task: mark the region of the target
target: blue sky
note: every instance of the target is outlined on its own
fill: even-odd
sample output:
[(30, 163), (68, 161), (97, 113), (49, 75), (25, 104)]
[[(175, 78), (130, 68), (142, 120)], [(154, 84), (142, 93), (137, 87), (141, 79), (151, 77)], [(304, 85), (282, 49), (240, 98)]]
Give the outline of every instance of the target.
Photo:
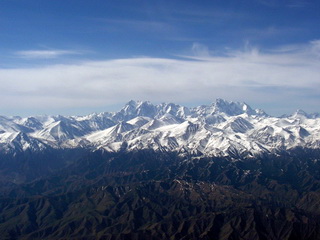
[(245, 102), (254, 107), (263, 109), (273, 115), (292, 112), (299, 108), (309, 112), (320, 112), (320, 1), (280, 0), (180, 1), (152, 0), (140, 1), (126, 0), (109, 1), (87, 0), (0, 0), (0, 115), (67, 114), (79, 115), (102, 111), (116, 110), (131, 99), (142, 100), (149, 100), (155, 103), (171, 101), (189, 106), (212, 103), (216, 98)]

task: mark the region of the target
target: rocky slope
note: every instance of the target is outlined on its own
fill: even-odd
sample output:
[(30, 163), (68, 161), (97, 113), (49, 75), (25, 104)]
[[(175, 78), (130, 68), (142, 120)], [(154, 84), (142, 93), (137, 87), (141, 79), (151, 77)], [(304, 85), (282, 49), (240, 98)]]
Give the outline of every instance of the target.
[(297, 149), (280, 155), (268, 155), (253, 159), (241, 159), (237, 161), (224, 157), (197, 157), (193, 156), (183, 157), (175, 153), (154, 152), (153, 150), (142, 150), (135, 152), (122, 152), (114, 153), (99, 151), (89, 153), (63, 169), (29, 182), (12, 186), (1, 191), (0, 204), (0, 229), (1, 239), (148, 239), (208, 239), (287, 240), (306, 239), (311, 240), (320, 239), (320, 171), (319, 150), (309, 150)]
[(111, 240), (134, 239), (159, 239), (271, 240), (320, 239), (320, 158), (319, 115), (307, 114), (300, 110), (290, 116), (272, 117), (260, 110), (254, 110), (246, 104), (230, 102), (218, 99), (214, 104), (190, 109), (174, 104), (154, 105), (148, 102), (129, 102), (120, 112), (95, 114), (79, 117), (47, 116), (22, 118), (18, 117), (0, 117), (0, 239), (103, 239)]

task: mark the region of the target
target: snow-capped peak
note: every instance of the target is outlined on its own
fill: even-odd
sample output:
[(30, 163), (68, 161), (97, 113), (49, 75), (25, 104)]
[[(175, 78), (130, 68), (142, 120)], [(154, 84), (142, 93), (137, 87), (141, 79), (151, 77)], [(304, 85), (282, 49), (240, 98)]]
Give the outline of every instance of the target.
[(129, 101), (119, 112), (111, 113), (106, 112), (79, 117), (52, 116), (20, 118), (14, 118), (0, 117), (0, 151), (25, 151), (29, 149), (33, 151), (40, 151), (45, 148), (51, 147), (56, 148), (67, 148), (86, 147), (93, 150), (99, 148), (103, 148), (109, 151), (129, 150), (151, 148), (157, 150), (162, 150), (184, 152), (188, 151), (192, 153), (211, 155), (245, 154), (252, 155), (264, 152), (271, 152), (298, 147), (320, 148), (320, 119), (318, 114), (309, 115), (301, 110), (290, 116), (278, 118), (269, 116), (262, 110), (253, 110), (248, 104), (218, 99), (210, 105), (189, 108), (173, 103), (163, 103), (155, 105), (147, 101)]
[(246, 113), (249, 115), (253, 115), (257, 114), (257, 112), (253, 110), (250, 106), (245, 103), (236, 102), (223, 100), (224, 99), (217, 99), (216, 102), (213, 103), (214, 108), (216, 113), (224, 113), (230, 116), (234, 116)]

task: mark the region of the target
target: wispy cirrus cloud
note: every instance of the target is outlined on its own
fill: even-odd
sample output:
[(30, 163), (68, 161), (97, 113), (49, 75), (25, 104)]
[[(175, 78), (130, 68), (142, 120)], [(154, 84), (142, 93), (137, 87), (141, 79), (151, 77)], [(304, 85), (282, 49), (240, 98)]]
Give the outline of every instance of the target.
[(170, 24), (163, 21), (152, 21), (132, 19), (96, 19), (96, 22), (97, 21), (104, 24), (101, 28), (104, 30), (109, 31), (123, 31), (125, 28), (125, 31), (132, 31), (145, 32), (143, 33), (149, 32), (153, 33), (155, 32), (160, 33), (167, 32), (171, 32), (175, 30), (173, 25)]
[(295, 8), (302, 8), (307, 7), (310, 3), (310, 1), (302, 0), (293, 0), (295, 1), (290, 1), (287, 5), (288, 7)]
[(77, 55), (82, 53), (80, 51), (62, 50), (25, 50), (23, 51), (18, 51), (14, 53), (14, 55), (21, 58), (32, 59), (51, 59), (58, 58), (62, 56), (69, 55)]
[(171, 101), (185, 104), (198, 102), (208, 103), (219, 97), (231, 100), (244, 101), (265, 109), (269, 113), (277, 115), (290, 112), (300, 108), (310, 112), (319, 110), (320, 94), (320, 61), (317, 54), (319, 43), (317, 40), (293, 50), (287, 51), (261, 51), (256, 48), (248, 48), (244, 50), (235, 50), (226, 52), (223, 56), (212, 56), (204, 45), (190, 46), (190, 52), (203, 49), (206, 56), (202, 54), (195, 54), (178, 59), (156, 58), (145, 57), (99, 61), (87, 61), (76, 64), (64, 64), (35, 68), (0, 69), (0, 83), (2, 90), (0, 94), (0, 109), (27, 109), (32, 110), (37, 109), (49, 113), (55, 109), (91, 108), (91, 112), (98, 108), (124, 103), (131, 99), (149, 100), (155, 102)]
[(196, 42), (194, 42), (191, 49), (193, 53), (196, 57), (203, 57), (207, 58), (211, 56), (210, 55), (209, 49), (206, 45)]
[(306, 7), (312, 3), (312, 1), (306, 0), (296, 0), (286, 1), (268, 0), (256, 0), (263, 5), (270, 7), (282, 7), (282, 6), (290, 8), (302, 8)]

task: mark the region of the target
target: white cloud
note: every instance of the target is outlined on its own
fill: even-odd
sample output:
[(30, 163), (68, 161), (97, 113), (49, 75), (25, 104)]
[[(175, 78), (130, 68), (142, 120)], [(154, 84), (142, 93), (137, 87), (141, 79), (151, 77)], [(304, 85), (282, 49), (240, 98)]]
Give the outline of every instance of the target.
[(198, 57), (204, 57), (206, 58), (210, 56), (209, 50), (207, 46), (199, 43), (193, 43), (192, 47), (192, 51), (195, 56)]
[(130, 32), (134, 31), (143, 32), (144, 34), (149, 33), (153, 34), (157, 33), (158, 34), (163, 34), (157, 37), (161, 37), (164, 34), (173, 34), (177, 31), (176, 30), (174, 26), (166, 22), (158, 21), (150, 21), (131, 19), (95, 19), (98, 21), (104, 23), (103, 27), (101, 28), (105, 31), (116, 32), (122, 32), (125, 28), (125, 32)]
[(311, 42), (311, 50), (315, 55), (320, 56), (320, 40), (315, 40)]
[(66, 50), (27, 50), (25, 51), (19, 51), (15, 52), (15, 55), (22, 58), (33, 59), (48, 59), (57, 58), (64, 55), (68, 55), (79, 54), (79, 52)]
[(181, 103), (208, 103), (219, 97), (225, 98), (230, 100), (245, 101), (257, 107), (265, 108), (268, 113), (278, 114), (285, 109), (291, 111), (297, 108), (303, 108), (307, 111), (319, 111), (320, 94), (320, 62), (317, 56), (308, 50), (319, 43), (313, 42), (299, 51), (262, 53), (256, 50), (252, 51), (234, 51), (225, 56), (207, 56), (201, 60), (189, 58), (184, 60), (153, 58), (138, 58), (103, 61), (90, 61), (71, 65), (55, 65), (38, 68), (0, 69), (1, 102), (0, 109), (24, 109), (41, 109), (47, 113), (52, 109), (80, 108), (85, 107), (94, 109), (124, 103), (131, 99), (150, 100), (155, 102), (170, 101)]

